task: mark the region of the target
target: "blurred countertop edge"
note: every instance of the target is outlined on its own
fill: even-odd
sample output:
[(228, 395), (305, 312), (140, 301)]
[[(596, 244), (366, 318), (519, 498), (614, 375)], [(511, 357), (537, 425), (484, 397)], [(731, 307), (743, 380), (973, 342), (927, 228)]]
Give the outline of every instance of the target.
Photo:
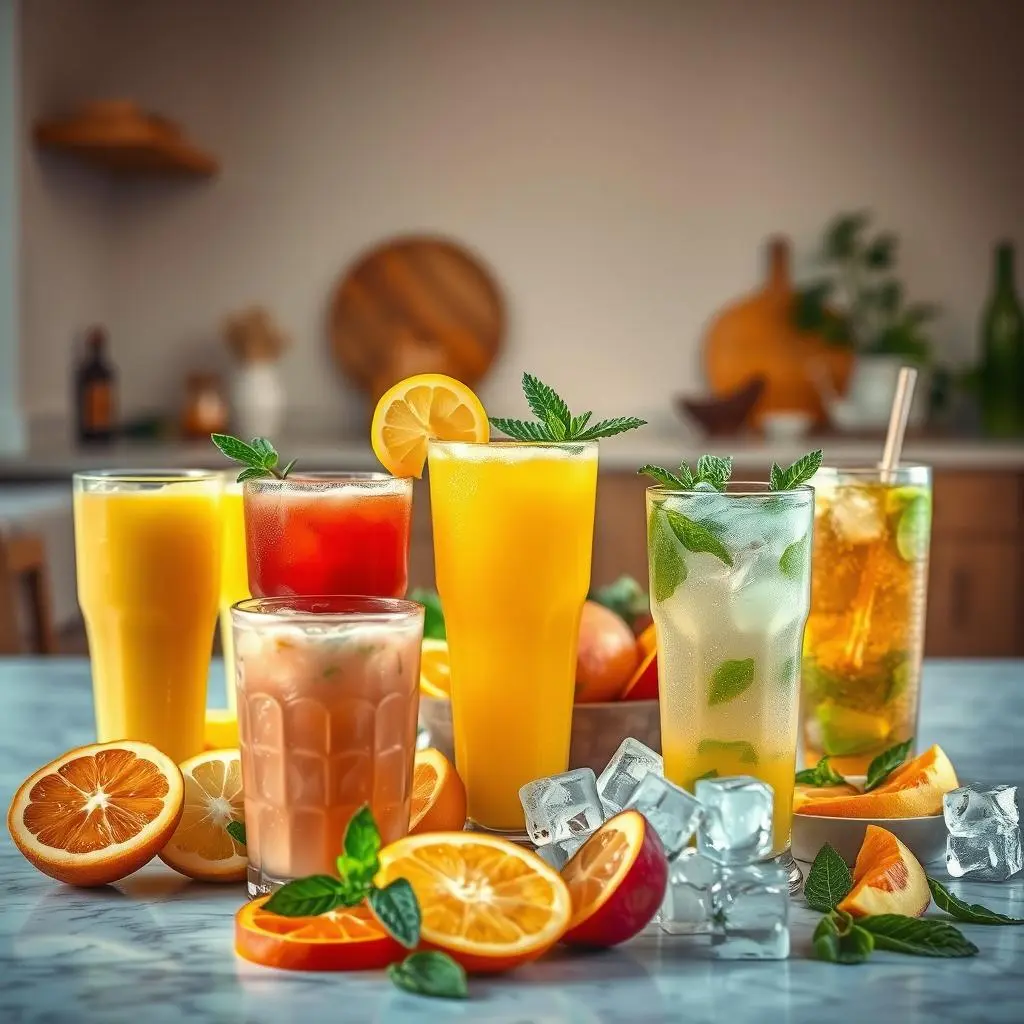
[[(823, 447), (825, 464), (872, 465), (880, 459), (882, 440), (825, 436), (775, 442), (755, 437), (709, 438), (638, 433), (601, 441), (600, 465), (604, 471), (632, 472), (645, 463), (675, 466), (683, 459), (693, 462), (702, 452), (733, 456), (738, 467), (765, 477), (772, 461), (786, 465), (813, 448)], [(23, 453), (0, 453), (0, 481), (58, 480), (80, 470), (113, 469), (230, 468), (226, 460), (210, 443), (124, 441), (109, 445), (83, 447), (60, 445), (36, 446)], [(903, 462), (921, 463), (945, 470), (1024, 471), (1024, 439), (1009, 441), (954, 438), (908, 438), (904, 448)], [(283, 461), (296, 457), (298, 470), (372, 470), (380, 467), (367, 441), (283, 439), (275, 442)]]

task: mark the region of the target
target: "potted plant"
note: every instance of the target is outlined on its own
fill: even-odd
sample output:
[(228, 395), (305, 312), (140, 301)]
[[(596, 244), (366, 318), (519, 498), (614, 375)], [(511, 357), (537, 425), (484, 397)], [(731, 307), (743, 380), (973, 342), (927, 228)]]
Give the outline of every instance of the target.
[[(904, 286), (894, 274), (899, 240), (892, 232), (872, 230), (870, 214), (864, 211), (838, 215), (826, 229), (819, 261), (823, 274), (796, 291), (791, 314), (797, 329), (817, 334), (830, 343), (851, 349), (856, 357), (845, 400), (833, 402), (830, 411), (838, 427), (882, 428), (886, 426), (899, 368), (909, 363), (923, 370), (930, 364), (932, 347), (928, 329), (940, 310), (932, 303), (906, 301)], [(927, 383), (920, 381), (910, 420), (920, 424), (927, 410)]]

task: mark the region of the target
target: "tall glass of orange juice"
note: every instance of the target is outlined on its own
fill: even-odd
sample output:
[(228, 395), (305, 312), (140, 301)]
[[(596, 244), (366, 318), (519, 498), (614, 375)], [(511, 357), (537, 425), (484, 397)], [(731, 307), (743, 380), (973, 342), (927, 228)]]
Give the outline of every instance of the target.
[(589, 587), (598, 462), (597, 442), (555, 443), (502, 442), (478, 443), (430, 441), (428, 455), (437, 587), (444, 610), (451, 661), (451, 692), (456, 766), (467, 788), (469, 818), (473, 825), (490, 830), (522, 833), (525, 821), (518, 794), (524, 783), (565, 771), (568, 765), (579, 621)]
[(74, 476), (74, 512), (78, 595), (89, 638), (98, 739), (102, 742), (126, 738), (152, 743), (178, 762), (202, 751), (212, 629), (217, 618), (221, 543), (220, 474), (194, 471), (85, 472)]
[(245, 521), (243, 506), (242, 486), (235, 481), (233, 472), (224, 475), (224, 489), (221, 500), (222, 520), (222, 533), (220, 591), (220, 637), (224, 662), (227, 696), (227, 706), (233, 713), (236, 709), (235, 667), (233, 633), (230, 609), (232, 605), (249, 597), (250, 593), (248, 584)]

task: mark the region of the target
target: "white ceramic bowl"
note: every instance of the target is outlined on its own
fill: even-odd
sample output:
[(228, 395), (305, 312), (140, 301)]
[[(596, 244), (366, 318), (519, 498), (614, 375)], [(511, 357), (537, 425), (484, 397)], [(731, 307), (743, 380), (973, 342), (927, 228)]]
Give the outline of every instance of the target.
[(813, 417), (807, 412), (800, 410), (778, 411), (763, 414), (761, 421), (761, 427), (766, 437), (771, 440), (794, 440), (804, 437), (809, 431), (813, 423)]
[(886, 829), (906, 845), (923, 865), (944, 858), (947, 831), (942, 814), (923, 817), (893, 819), (830, 817), (795, 813), (793, 821), (792, 838), (792, 853), (797, 860), (811, 862), (826, 841), (831, 844), (849, 865), (853, 866), (863, 841), (867, 826), (873, 824)]

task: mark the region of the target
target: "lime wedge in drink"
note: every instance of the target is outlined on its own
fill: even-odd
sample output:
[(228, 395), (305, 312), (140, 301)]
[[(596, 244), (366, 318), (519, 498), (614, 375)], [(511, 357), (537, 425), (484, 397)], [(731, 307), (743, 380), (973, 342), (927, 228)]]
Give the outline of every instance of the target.
[(931, 521), (931, 502), (927, 492), (916, 496), (904, 507), (900, 515), (896, 531), (896, 543), (900, 556), (907, 561), (917, 561), (926, 557), (929, 548)]
[(886, 717), (841, 706), (830, 701), (824, 701), (817, 706), (815, 714), (820, 727), (821, 742), (824, 753), (833, 756), (849, 756), (869, 752), (881, 745), (889, 736), (892, 727)]

